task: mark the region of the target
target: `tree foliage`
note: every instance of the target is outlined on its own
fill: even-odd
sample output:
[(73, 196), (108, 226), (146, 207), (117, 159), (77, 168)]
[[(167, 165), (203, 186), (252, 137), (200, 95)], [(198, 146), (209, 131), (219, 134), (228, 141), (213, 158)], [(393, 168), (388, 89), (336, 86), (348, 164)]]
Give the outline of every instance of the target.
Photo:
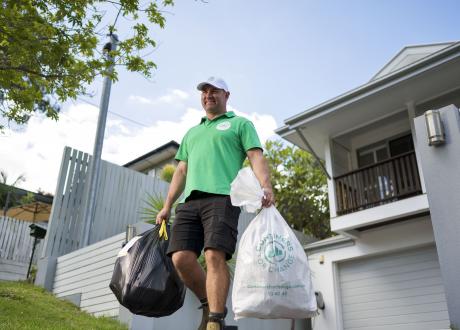
[(271, 178), (275, 195), (277, 208), (286, 220), (293, 228), (321, 239), (331, 236), (329, 224), (329, 215), (326, 178), (319, 165), (312, 155), (294, 146), (289, 145), (285, 145), (280, 141), (267, 141), (265, 148), (265, 156), (269, 163), (271, 174)]
[(30, 204), (34, 202), (35, 200), (35, 194), (32, 192), (27, 192), (26, 195), (22, 196), (19, 201), (19, 204), (22, 205)]
[[(145, 23), (163, 28), (165, 24), (162, 7), (173, 5), (173, 0), (147, 1), (140, 4), (138, 0), (94, 1), (96, 0), (2, 0), (0, 4), (0, 112), (7, 120), (20, 124), (26, 123), (33, 112), (39, 111), (54, 119), (58, 119), (59, 103), (85, 93), (87, 87), (99, 74), (108, 75), (109, 60), (97, 48), (99, 42), (107, 39), (106, 35), (109, 31), (116, 32), (115, 23), (120, 16), (130, 21), (129, 31), (131, 35), (120, 42), (117, 49), (110, 54), (116, 58), (116, 64), (124, 66), (130, 71), (137, 72), (149, 77), (155, 67), (154, 62), (142, 56), (141, 51), (147, 51), (156, 45), (148, 33), (152, 26), (147, 26)], [(116, 7), (114, 17), (103, 17), (108, 5)], [(111, 76), (115, 80), (117, 76), (116, 69)]]
[[(158, 214), (164, 206), (165, 202), (165, 197), (160, 193), (155, 193), (153, 194), (147, 193), (146, 199), (143, 201), (145, 205), (140, 211), (141, 219), (148, 223), (152, 224), (156, 224), (156, 218)], [(171, 225), (174, 220), (175, 216), (175, 209), (178, 204), (177, 200), (173, 205), (171, 209), (172, 210), (169, 222)]]
[(13, 182), (9, 183), (8, 176), (7, 172), (3, 170), (0, 170), (0, 205), (3, 210), (3, 216), (9, 208), (13, 206), (21, 204), (19, 197), (16, 193), (16, 188), (19, 183), (27, 181), (26, 180), (25, 176), (22, 174), (17, 177)]
[(160, 173), (160, 178), (165, 181), (171, 184), (172, 178), (176, 169), (176, 166), (172, 164), (166, 164), (162, 169)]

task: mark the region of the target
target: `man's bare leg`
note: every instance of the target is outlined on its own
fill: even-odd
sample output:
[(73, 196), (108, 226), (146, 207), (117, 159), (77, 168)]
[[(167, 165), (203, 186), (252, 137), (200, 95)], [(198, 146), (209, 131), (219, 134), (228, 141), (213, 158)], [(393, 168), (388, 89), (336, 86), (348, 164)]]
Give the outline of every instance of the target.
[(198, 326), (198, 330), (205, 330), (209, 319), (209, 309), (206, 298), (206, 276), (200, 264), (198, 263), (196, 254), (191, 251), (180, 251), (173, 253), (172, 258), (173, 263), (177, 272), (184, 283), (200, 300), (203, 316), (200, 325)]
[(224, 252), (217, 250), (208, 248), (205, 252), (205, 258), (207, 267), (206, 288), (210, 312), (215, 313), (224, 313), (226, 301), (229, 289), (230, 277), (227, 264), (226, 263), (226, 257)]
[(201, 300), (207, 297), (206, 292), (206, 275), (197, 260), (197, 256), (194, 252), (185, 250), (186, 251), (177, 251), (172, 254), (172, 260), (176, 270), (181, 279), (188, 288)]

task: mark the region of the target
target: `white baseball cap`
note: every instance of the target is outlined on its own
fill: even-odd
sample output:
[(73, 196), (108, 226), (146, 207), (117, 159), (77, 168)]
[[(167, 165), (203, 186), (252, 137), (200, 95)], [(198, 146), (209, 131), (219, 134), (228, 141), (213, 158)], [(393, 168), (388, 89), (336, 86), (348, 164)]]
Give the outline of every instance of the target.
[(226, 83), (222, 78), (212, 76), (208, 78), (207, 81), (202, 82), (197, 85), (197, 89), (201, 91), (202, 91), (205, 85), (210, 85), (223, 90), (227, 92), (230, 92)]

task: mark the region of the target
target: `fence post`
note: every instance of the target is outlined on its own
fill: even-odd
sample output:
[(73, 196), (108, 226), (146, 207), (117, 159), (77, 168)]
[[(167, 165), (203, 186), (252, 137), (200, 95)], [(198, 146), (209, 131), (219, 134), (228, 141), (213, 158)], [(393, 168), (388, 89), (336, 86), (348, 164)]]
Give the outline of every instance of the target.
[(56, 230), (55, 228), (58, 224), (59, 218), (54, 214), (59, 210), (62, 200), (64, 187), (67, 175), (68, 164), (71, 151), (71, 147), (65, 147), (63, 153), (59, 175), (49, 221), (48, 228), (43, 245), (41, 258), (37, 261), (37, 274), (35, 284), (44, 287), (47, 291), (52, 291), (57, 257), (52, 257), (53, 253), (53, 244), (56, 237)]

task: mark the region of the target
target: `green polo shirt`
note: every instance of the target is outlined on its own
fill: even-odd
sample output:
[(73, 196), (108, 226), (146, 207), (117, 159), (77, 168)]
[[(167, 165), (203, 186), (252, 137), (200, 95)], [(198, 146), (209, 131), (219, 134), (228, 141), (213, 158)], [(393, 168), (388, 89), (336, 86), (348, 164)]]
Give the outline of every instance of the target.
[(203, 117), (200, 124), (191, 128), (184, 137), (175, 158), (179, 161), (183, 161), (187, 162), (187, 175), (183, 201), (195, 190), (204, 192), (228, 195), (230, 194), (230, 185), (241, 168), (246, 156), (247, 151), (254, 148), (258, 148), (262, 149), (257, 133), (252, 122), (245, 118), (237, 116), (232, 112), (227, 112), (224, 114), (210, 121), (207, 117)]

